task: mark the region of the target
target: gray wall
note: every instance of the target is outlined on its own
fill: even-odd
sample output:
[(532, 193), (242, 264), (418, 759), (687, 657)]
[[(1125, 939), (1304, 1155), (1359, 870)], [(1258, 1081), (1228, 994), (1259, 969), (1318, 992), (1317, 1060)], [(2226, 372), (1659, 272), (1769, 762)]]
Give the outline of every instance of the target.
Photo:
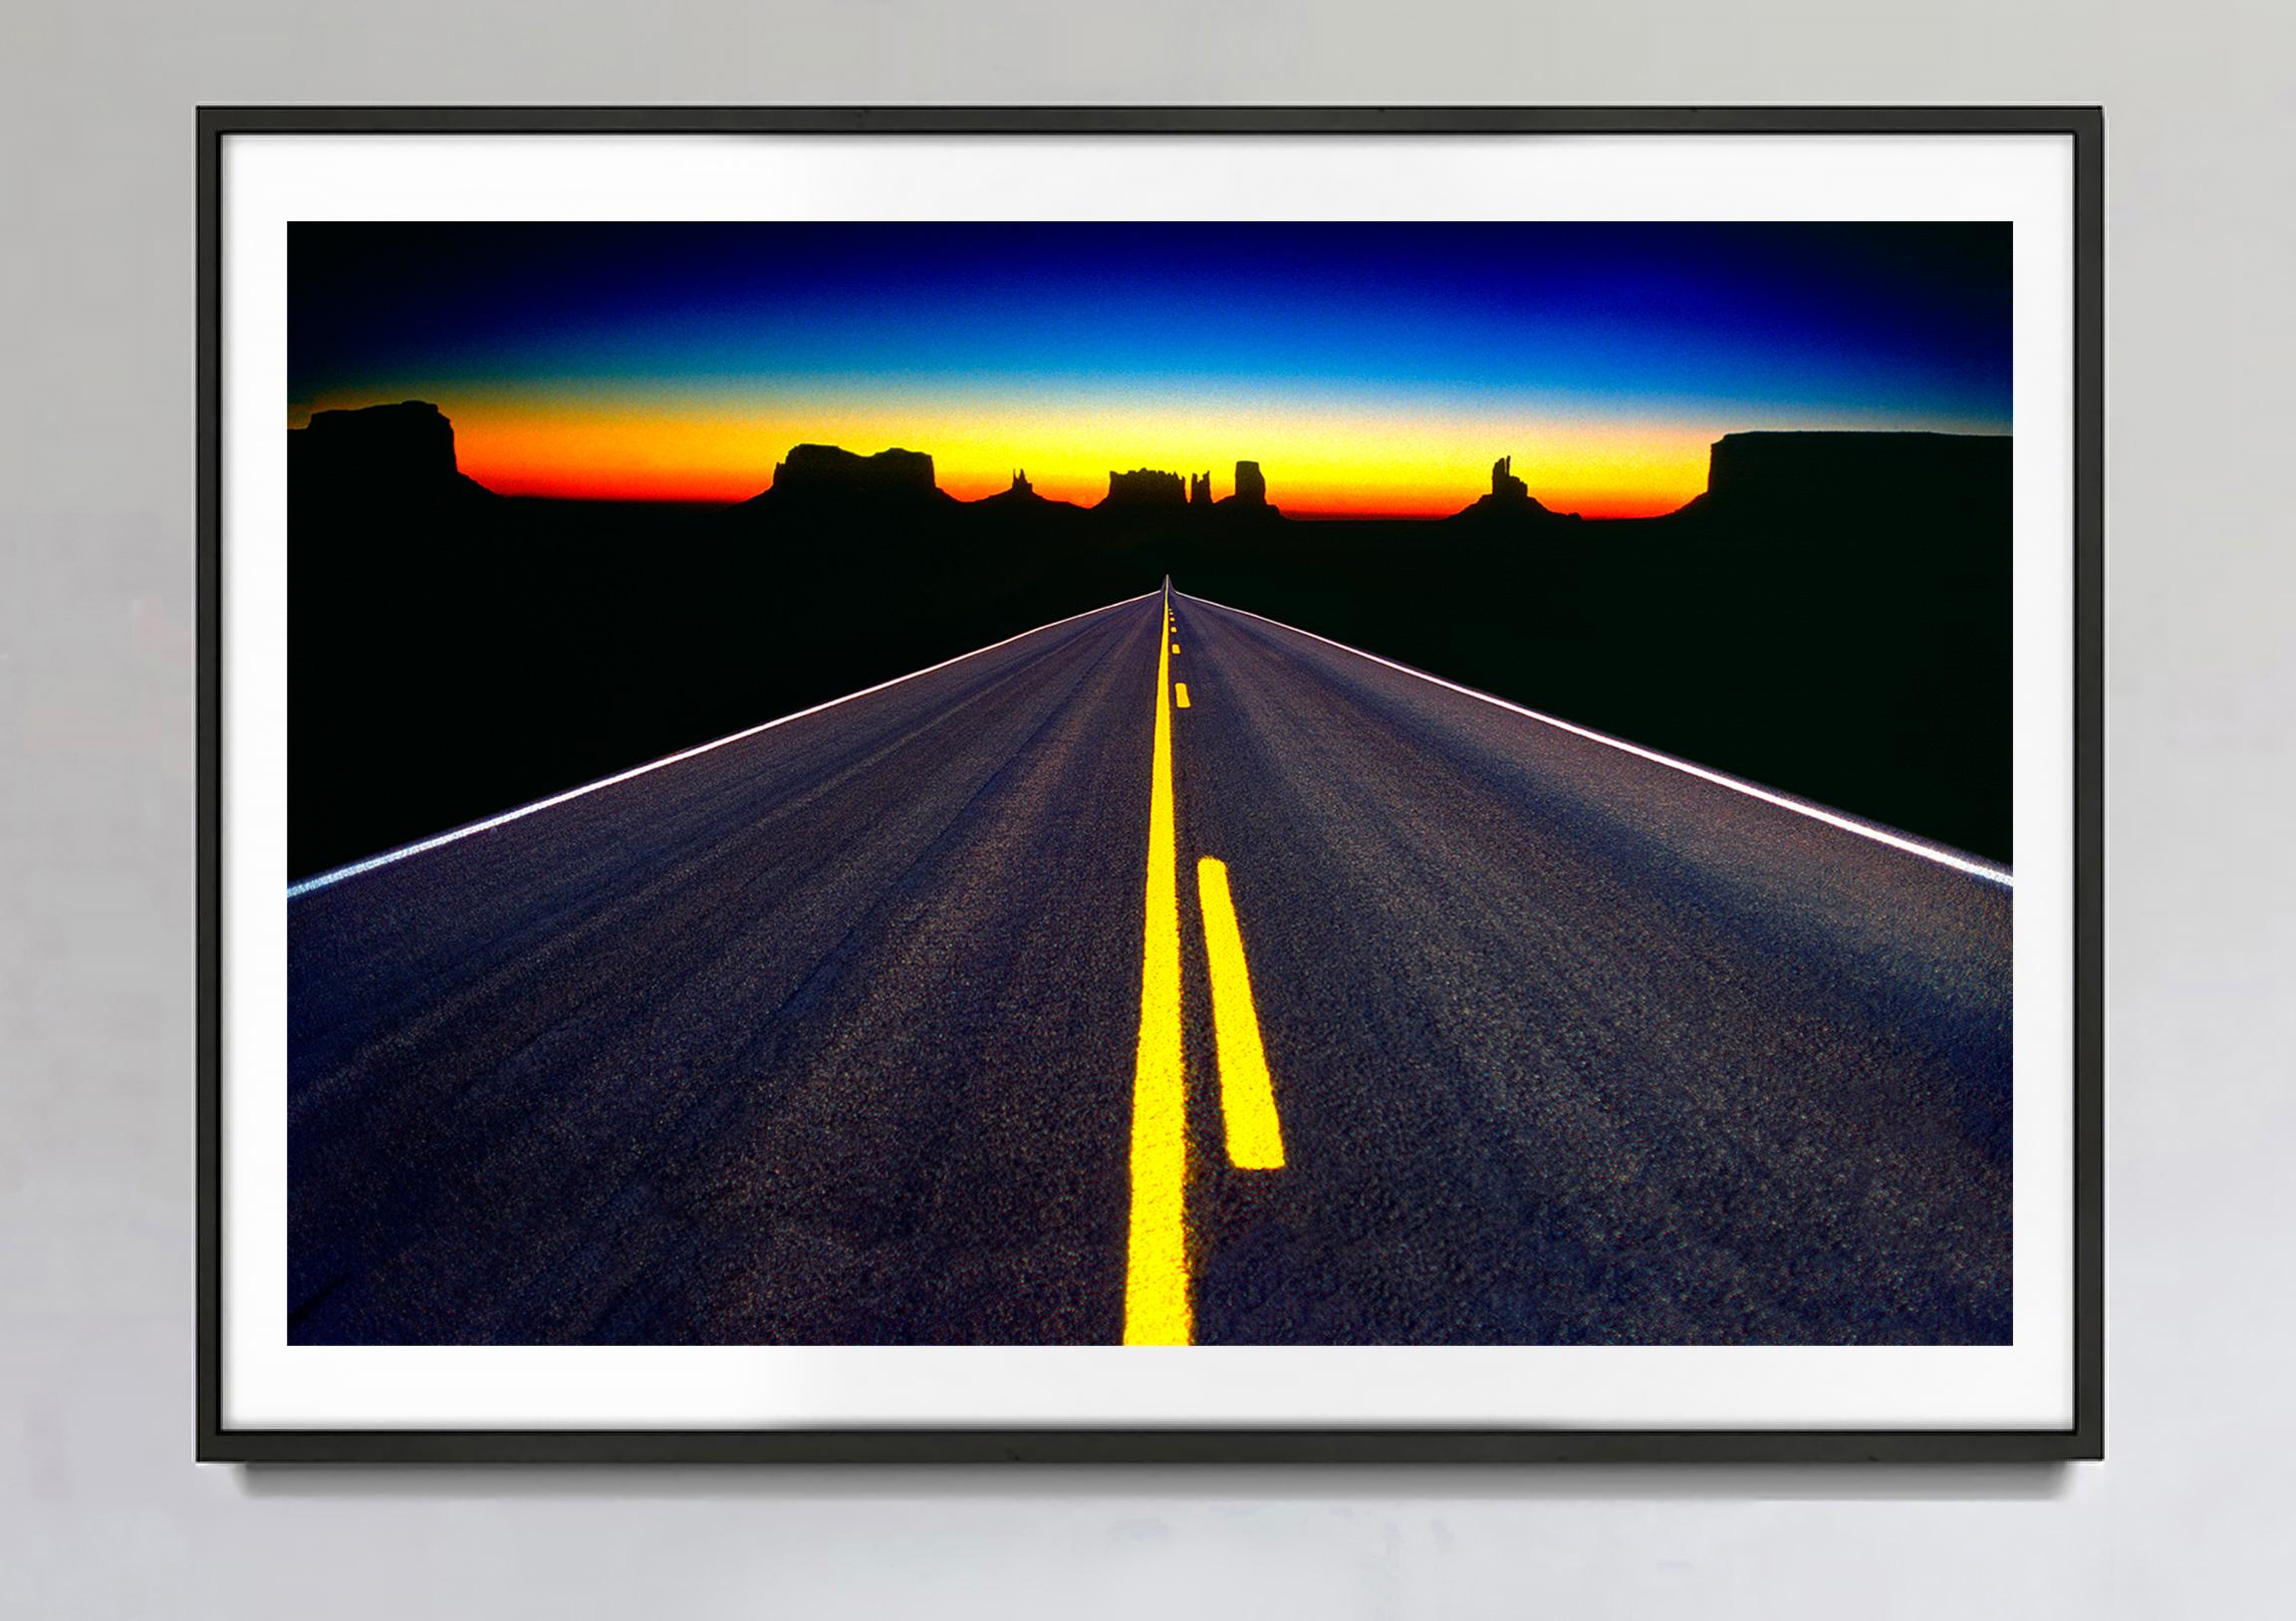
[[(311, 1616), (867, 1613), (1708, 1616), (2263, 1614), (2280, 1608), (2295, 1410), (2288, 1239), (2296, 1206), (2296, 926), (2288, 900), (2296, 560), (2289, 551), (2296, 275), (2296, 34), (2282, 0), (1610, 0), (1568, 6), (1455, 0), (1189, 0), (1117, 9), (1065, 0), (657, 0), (641, 5), (435, 0), (353, 9), (302, 0), (17, 0), (0, 32), (0, 1609), (14, 1615)], [(2110, 112), (2112, 464), (2111, 1462), (2064, 1472), (1806, 1470), (1271, 1473), (246, 1473), (191, 1465), (192, 105), (290, 101), (2102, 102)]]

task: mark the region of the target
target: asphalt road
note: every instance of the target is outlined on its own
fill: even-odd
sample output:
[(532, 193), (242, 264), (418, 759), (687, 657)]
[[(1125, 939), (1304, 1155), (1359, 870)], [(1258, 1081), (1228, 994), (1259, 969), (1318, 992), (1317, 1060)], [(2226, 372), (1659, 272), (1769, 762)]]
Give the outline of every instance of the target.
[[(1176, 595), (1167, 645), (1155, 596), (1094, 613), (291, 898), (290, 1327), (296, 1342), (1117, 1342), (1142, 1279), (1144, 1157), (1158, 919), (1176, 913), (1180, 1131), (1168, 1218), (1193, 1340), (1211, 1342), (2002, 1342), (2010, 1336), (2009, 886), (1231, 611)], [(1244, 1022), (1262, 1051), (1281, 1167), (1238, 1169), (1223, 1120), (1245, 1087)], [(1199, 859), (1223, 863), (1234, 926), (1223, 957), (1200, 889)], [(1150, 800), (1167, 779), (1170, 813), (1160, 901)]]

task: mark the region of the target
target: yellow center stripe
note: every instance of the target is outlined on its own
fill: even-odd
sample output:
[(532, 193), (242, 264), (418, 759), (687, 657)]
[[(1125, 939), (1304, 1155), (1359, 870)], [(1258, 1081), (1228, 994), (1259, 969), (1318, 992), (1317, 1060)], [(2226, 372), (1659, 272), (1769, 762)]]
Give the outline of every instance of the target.
[(1141, 1017), (1138, 1041), (1130, 1167), (1132, 1188), (1124, 1335), (1127, 1345), (1188, 1344), (1192, 1333), (1184, 1207), (1186, 1156), (1185, 1080), (1182, 1047), (1180, 952), (1169, 691), (1169, 607), (1167, 586), (1155, 692)]
[(1184, 709), (1190, 706), (1190, 701), (1186, 684), (1178, 681), (1174, 686), (1176, 707)]
[(1240, 1169), (1279, 1170), (1285, 1165), (1280, 1128), (1242, 942), (1224, 863), (1207, 856), (1198, 862), (1197, 875), (1211, 985), (1221, 1100), (1230, 1162)]

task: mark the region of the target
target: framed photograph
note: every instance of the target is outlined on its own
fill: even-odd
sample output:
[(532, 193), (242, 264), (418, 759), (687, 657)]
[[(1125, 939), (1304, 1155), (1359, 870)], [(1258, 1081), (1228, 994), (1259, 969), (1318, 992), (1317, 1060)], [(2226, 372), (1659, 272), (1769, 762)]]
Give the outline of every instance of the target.
[(224, 109), (200, 112), (200, 1458), (214, 1460), (2034, 1460), (2102, 1457), (2101, 906), (2102, 119), (2095, 109)]

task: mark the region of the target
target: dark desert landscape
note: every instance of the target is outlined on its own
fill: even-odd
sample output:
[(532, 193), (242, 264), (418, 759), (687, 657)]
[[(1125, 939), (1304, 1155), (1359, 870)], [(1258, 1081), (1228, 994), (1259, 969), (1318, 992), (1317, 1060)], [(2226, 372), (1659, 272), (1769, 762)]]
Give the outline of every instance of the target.
[(1457, 515), (1444, 520), (1287, 520), (1254, 461), (1245, 494), (1208, 498), (1209, 473), (1112, 472), (1107, 497), (1092, 508), (1039, 497), (1026, 484), (968, 503), (937, 490), (930, 452), (796, 445), (748, 501), (728, 506), (497, 497), (456, 471), (451, 423), (419, 401), (323, 414), (291, 434), (294, 559), (292, 879), (299, 879), (1155, 587), (1168, 575), (1187, 592), (1273, 618), (1564, 717), (2001, 862), (2009, 862), (2009, 440), (1923, 433), (1746, 433), (1714, 442), (1708, 491), (1663, 518), (1589, 520), (1547, 510), (1502, 464), (1479, 491), (1463, 468)]

